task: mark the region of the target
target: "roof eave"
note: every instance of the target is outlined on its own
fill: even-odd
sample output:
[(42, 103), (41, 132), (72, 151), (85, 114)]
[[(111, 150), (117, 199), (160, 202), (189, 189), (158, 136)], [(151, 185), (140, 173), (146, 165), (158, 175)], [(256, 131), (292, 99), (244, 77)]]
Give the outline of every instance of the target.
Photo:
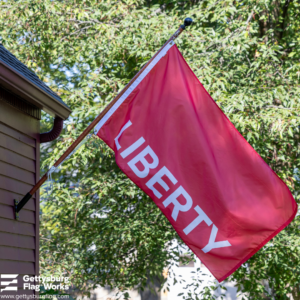
[(25, 77), (23, 76), (8, 65), (1, 61), (0, 62), (0, 83), (10, 90), (14, 93), (17, 94), (29, 102), (43, 110), (53, 116), (58, 116), (64, 120), (68, 118), (72, 111), (68, 107), (64, 105), (56, 99), (35, 85)]

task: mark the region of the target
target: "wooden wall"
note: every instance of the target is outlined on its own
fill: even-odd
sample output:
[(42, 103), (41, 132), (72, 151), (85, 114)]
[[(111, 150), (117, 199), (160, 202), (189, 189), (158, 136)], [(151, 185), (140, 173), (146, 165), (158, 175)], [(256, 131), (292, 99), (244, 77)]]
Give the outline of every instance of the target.
[[(39, 195), (35, 195), (20, 212), (20, 220), (16, 221), (14, 215), (14, 199), (21, 200), (24, 195), (29, 192), (31, 188), (39, 178), (39, 120), (20, 110), (16, 107), (9, 104), (0, 98), (0, 274), (20, 274), (19, 279), (19, 286), (22, 286), (21, 278), (25, 275), (39, 275)], [(16, 294), (32, 294), (33, 292), (19, 290)], [(13, 294), (16, 292), (8, 292), (8, 294)]]

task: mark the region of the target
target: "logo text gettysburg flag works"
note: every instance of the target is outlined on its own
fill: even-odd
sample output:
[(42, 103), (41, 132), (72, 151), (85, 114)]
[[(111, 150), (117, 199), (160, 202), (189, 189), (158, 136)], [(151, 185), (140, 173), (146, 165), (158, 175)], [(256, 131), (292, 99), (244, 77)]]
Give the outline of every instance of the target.
[(169, 220), (182, 239), (207, 267), (219, 281), (224, 280), (279, 232), (291, 222), (297, 212), (297, 205), (288, 188), (239, 133), (210, 96), (188, 66), (175, 44), (171, 41), (156, 57), (108, 112), (96, 127), (97, 135), (114, 150), (117, 164), (126, 175), (145, 192), (149, 195)]

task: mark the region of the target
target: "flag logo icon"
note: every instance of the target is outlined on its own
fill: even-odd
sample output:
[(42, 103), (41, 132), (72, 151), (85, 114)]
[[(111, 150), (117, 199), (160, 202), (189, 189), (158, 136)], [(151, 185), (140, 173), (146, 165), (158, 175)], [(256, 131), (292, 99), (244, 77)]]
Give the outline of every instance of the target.
[(1, 288), (1, 292), (6, 291), (17, 291), (18, 289), (18, 287), (16, 286), (10, 286), (13, 285), (17, 285), (18, 281), (16, 278), (17, 278), (19, 274), (1, 274), (1, 281), (0, 283), (1, 287), (5, 287), (3, 288)]

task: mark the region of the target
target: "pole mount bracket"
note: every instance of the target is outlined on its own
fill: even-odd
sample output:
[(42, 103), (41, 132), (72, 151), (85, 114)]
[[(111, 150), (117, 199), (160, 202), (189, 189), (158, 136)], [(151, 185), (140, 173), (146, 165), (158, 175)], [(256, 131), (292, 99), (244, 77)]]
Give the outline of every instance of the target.
[(19, 212), (17, 212), (17, 210), (19, 202), (18, 200), (14, 199), (14, 205), (15, 219), (18, 220), (19, 220)]
[(19, 218), (19, 213), (20, 211), (31, 198), (33, 196), (29, 193), (27, 193), (20, 202), (18, 200), (14, 200), (15, 216), (16, 220), (20, 219)]

